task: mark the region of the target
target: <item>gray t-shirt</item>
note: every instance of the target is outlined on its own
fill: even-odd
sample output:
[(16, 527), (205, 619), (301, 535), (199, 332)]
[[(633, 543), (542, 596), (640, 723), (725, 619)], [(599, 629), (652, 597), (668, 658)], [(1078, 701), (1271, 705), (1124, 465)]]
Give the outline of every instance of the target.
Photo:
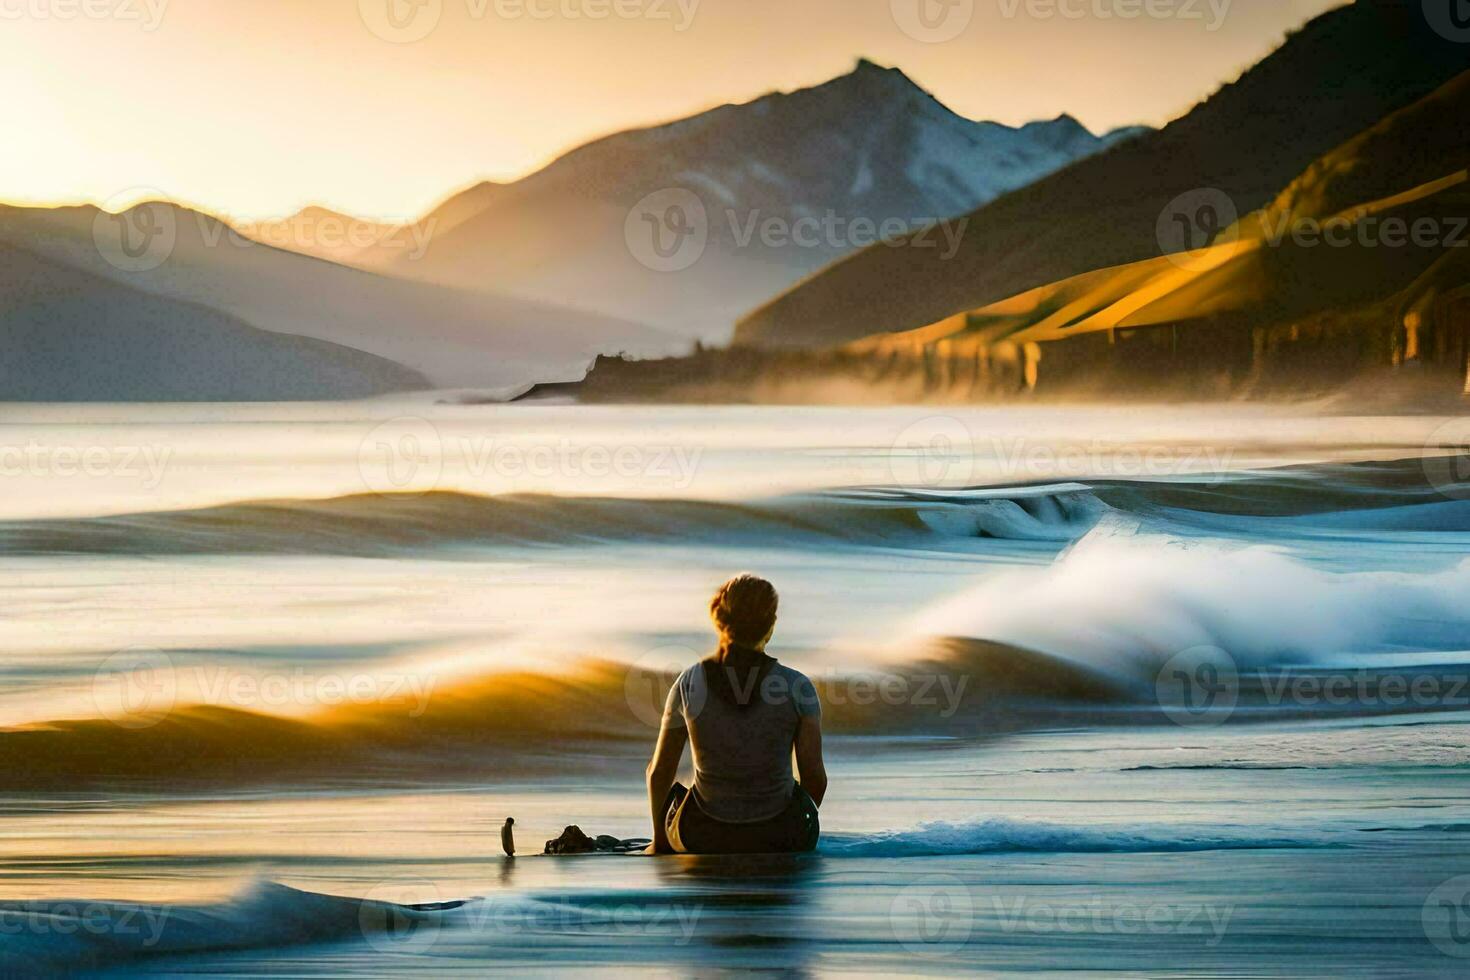
[(728, 823), (751, 823), (775, 817), (788, 805), (794, 788), (792, 753), (799, 719), (804, 716), (820, 717), (821, 707), (814, 686), (804, 674), (778, 663), (771, 669), (748, 708), (731, 704), (709, 690), (702, 663), (685, 670), (671, 688), (664, 712), (664, 725), (688, 729), (695, 771), (695, 788), (708, 815)]

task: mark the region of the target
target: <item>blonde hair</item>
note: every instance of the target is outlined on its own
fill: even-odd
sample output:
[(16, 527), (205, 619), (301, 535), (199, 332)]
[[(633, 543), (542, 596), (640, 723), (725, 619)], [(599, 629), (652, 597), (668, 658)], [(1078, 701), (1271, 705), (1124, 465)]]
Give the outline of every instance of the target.
[(710, 602), (711, 617), (723, 640), (747, 647), (757, 646), (767, 637), (776, 622), (779, 597), (774, 587), (769, 581), (751, 574), (741, 574), (722, 585)]

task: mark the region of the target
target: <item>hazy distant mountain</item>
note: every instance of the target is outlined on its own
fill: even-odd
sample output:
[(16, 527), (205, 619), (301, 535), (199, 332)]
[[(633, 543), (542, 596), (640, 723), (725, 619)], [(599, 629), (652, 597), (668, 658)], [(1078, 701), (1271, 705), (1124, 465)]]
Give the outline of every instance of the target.
[[(114, 217), (91, 207), (44, 209), (0, 207), (0, 243), (9, 243), (66, 266), (164, 298), (204, 306), (261, 329), (330, 342), (392, 360), (428, 378), (435, 387), (502, 387), (547, 377), (575, 377), (597, 352), (660, 352), (676, 348), (674, 340), (646, 327), (537, 302), (403, 281), (269, 247), (239, 237), (214, 218), (171, 204), (153, 203)], [(129, 241), (137, 256), (121, 249)]]
[[(736, 317), (817, 268), (874, 240), (886, 219), (889, 233), (958, 214), (1141, 132), (1134, 127), (1098, 138), (1069, 116), (1016, 128), (960, 118), (896, 69), (885, 69), (863, 60), (852, 73), (817, 87), (722, 107), (672, 124), (614, 135), (581, 147), (514, 185), (480, 185), (449, 200), (419, 224), (435, 229), (432, 244), (421, 259), (383, 248), (356, 255), (353, 262), (408, 277), (565, 303), (705, 339), (726, 341)], [(706, 243), (694, 262), (673, 272), (649, 268), (636, 236), (651, 232), (629, 215), (648, 196), (671, 188), (690, 192), (705, 215)], [(799, 243), (789, 233), (805, 218), (808, 232)], [(664, 219), (664, 204), (655, 201), (652, 220)]]
[(325, 342), (263, 331), (211, 309), (144, 293), (10, 245), (0, 246), (0, 401), (279, 400), (356, 398), (427, 386), (422, 376), (387, 360)]
[[(739, 326), (738, 341), (753, 345), (806, 346), (836, 343), (879, 332), (909, 329), (1092, 271), (1160, 255), (1159, 220), (1178, 197), (1208, 189), (1224, 193), (1243, 215), (1264, 205), (1312, 161), (1399, 108), (1423, 97), (1470, 65), (1470, 45), (1450, 43), (1427, 27), (1420, 0), (1360, 0), (1314, 19), (1269, 57), (1178, 121), (1005, 196), (975, 211), (957, 254), (946, 262), (933, 249), (873, 247), (834, 264), (747, 317)], [(1445, 119), (1444, 126), (1463, 125), (1463, 119)]]
[(233, 224), (237, 231), (254, 241), (282, 249), (350, 265), (359, 253), (389, 244), (401, 222), (380, 222), (348, 215), (326, 208), (311, 206), (283, 219), (247, 224)]
[(437, 236), (444, 235), (481, 212), (493, 202), (504, 185), (491, 182), (483, 182), (453, 196), (433, 212), (432, 219), (383, 220), (351, 215), (318, 206), (307, 207), (285, 218), (256, 222), (232, 221), (231, 226), (244, 237), (260, 243), (341, 264), (372, 270), (392, 265), (400, 256), (414, 262)]

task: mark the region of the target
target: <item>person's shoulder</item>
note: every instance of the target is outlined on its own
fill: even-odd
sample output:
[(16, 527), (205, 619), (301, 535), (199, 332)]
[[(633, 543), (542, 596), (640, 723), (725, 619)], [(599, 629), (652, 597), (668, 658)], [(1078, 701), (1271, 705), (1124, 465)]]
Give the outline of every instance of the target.
[(786, 689), (802, 697), (815, 696), (815, 686), (809, 677), (800, 670), (778, 662), (771, 673), (778, 677)]
[(789, 702), (795, 706), (799, 715), (820, 715), (820, 697), (814, 684), (806, 674), (799, 670), (778, 663), (772, 673), (779, 678), (779, 682), (786, 693)]
[(803, 672), (784, 663), (778, 661), (773, 668), (772, 672), (782, 677), (789, 682), (811, 684), (810, 680)]

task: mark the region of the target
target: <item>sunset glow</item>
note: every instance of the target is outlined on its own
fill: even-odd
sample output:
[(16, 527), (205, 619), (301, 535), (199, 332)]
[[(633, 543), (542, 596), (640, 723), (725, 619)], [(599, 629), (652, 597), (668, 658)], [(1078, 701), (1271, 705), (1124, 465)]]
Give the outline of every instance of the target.
[(847, 977), (1464, 977), (1470, 946), (1470, 243), (1470, 0), (0, 0), (0, 777), (0, 976), (400, 978)]
[(132, 202), (158, 194), (241, 219), (281, 216), (313, 203), (380, 220), (418, 216), (453, 191), (480, 180), (513, 180), (590, 138), (822, 81), (848, 71), (859, 56), (899, 67), (962, 115), (1014, 124), (1070, 113), (1097, 132), (1132, 123), (1163, 125), (1277, 45), (1285, 34), (1338, 0), (1233, 0), (1219, 20), (1206, 0), (1177, 0), (1178, 17), (1100, 20), (1079, 0), (1033, 9), (1034, 0), (978, 0), (963, 33), (940, 44), (916, 40), (899, 27), (887, 0), (649, 0), (626, 7), (638, 16), (617, 17), (602, 0), (431, 0), (437, 27), (412, 44), (386, 41), (369, 27), (391, 2), (420, 17), (402, 0), (331, 0), (88, 0), (104, 16), (84, 17), (79, 0), (2, 0), (0, 9), (0, 81), (13, 96), (0, 103), (0, 127), (9, 135), (0, 162), (0, 199), (19, 203)]

